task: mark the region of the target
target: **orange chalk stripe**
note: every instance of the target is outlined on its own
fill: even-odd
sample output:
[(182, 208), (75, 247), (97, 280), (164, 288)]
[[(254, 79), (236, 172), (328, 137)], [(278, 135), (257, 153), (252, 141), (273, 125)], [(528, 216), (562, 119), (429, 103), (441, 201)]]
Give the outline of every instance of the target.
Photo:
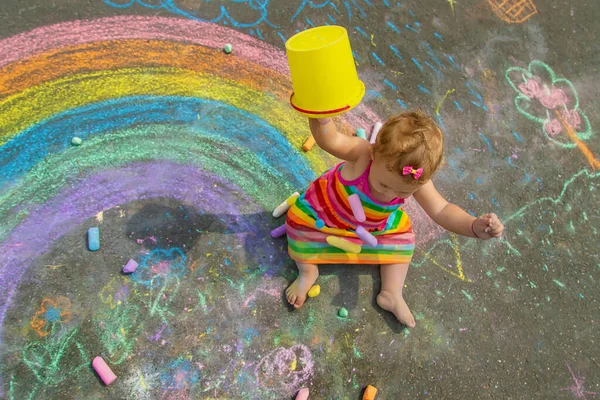
[(564, 127), (569, 137), (577, 146), (582, 152), (588, 161), (591, 165), (594, 170), (600, 167), (600, 162), (595, 158), (593, 154), (585, 144), (578, 138), (576, 133), (574, 129), (564, 120), (558, 111), (554, 111), (556, 115)]

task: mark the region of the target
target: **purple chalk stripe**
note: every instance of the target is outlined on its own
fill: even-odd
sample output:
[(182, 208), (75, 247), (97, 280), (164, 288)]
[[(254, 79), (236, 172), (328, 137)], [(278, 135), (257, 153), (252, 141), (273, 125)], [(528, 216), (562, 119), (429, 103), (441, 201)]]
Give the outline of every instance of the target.
[[(0, 245), (0, 288), (6, 294), (0, 297), (0, 336), (3, 331), (3, 323), (8, 309), (12, 302), (16, 288), (23, 275), (36, 258), (48, 251), (56, 240), (101, 211), (139, 200), (158, 198), (169, 198), (178, 200), (200, 210), (209, 210), (214, 214), (237, 215), (262, 212), (263, 210), (252, 197), (243, 194), (243, 189), (227, 180), (194, 166), (183, 165), (163, 160), (150, 162), (129, 164), (116, 169), (105, 170), (72, 183), (56, 196), (37, 208), (31, 207), (28, 217), (20, 223)], [(257, 227), (241, 218), (238, 227), (240, 232), (255, 232)], [(45, 226), (45, 235), (39, 234), (39, 226)]]

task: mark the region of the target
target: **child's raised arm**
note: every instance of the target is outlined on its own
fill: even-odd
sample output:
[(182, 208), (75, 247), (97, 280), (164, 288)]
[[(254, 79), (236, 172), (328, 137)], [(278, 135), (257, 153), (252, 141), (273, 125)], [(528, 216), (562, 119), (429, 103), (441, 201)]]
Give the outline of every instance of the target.
[(475, 237), (481, 239), (487, 239), (500, 236), (504, 229), (503, 225), (495, 214), (488, 214), (475, 218), (456, 205), (449, 203), (435, 188), (432, 182), (430, 181), (412, 195), (415, 199), (432, 220), (444, 228), (458, 234), (469, 237)]
[(369, 142), (361, 138), (353, 136), (347, 136), (338, 132), (334, 123), (330, 118), (322, 119), (311, 119), (309, 121), (311, 131), (316, 142), (322, 149), (336, 157), (351, 162), (356, 162), (362, 156), (368, 156), (370, 146)]

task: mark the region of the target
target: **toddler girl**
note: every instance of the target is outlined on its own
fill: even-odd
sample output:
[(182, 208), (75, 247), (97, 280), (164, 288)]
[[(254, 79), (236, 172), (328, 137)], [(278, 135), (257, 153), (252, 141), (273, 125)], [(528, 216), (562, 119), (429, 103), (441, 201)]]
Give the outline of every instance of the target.
[[(345, 161), (330, 169), (310, 184), (287, 213), (286, 226), (289, 253), (299, 269), (299, 276), (286, 290), (286, 299), (296, 308), (300, 308), (306, 299), (307, 293), (318, 277), (318, 264), (380, 264), (382, 288), (376, 299), (379, 306), (393, 313), (400, 322), (411, 328), (415, 326), (415, 320), (403, 297), (404, 282), (415, 245), (415, 238), (409, 217), (400, 207), (412, 195), (426, 213), (441, 227), (461, 235), (483, 239), (500, 236), (505, 228), (495, 214), (486, 214), (476, 219), (457, 206), (446, 201), (435, 188), (430, 179), (441, 164), (443, 152), (443, 134), (433, 121), (421, 111), (402, 113), (389, 119), (382, 127), (374, 145), (363, 139), (340, 134), (331, 119), (309, 119), (310, 129), (318, 145), (324, 150)], [(362, 245), (361, 253), (355, 254), (330, 245), (325, 239), (331, 235)], [(358, 194), (367, 219), (361, 222), (357, 221), (349, 204), (348, 196)], [(359, 224), (377, 238), (377, 246), (365, 245), (354, 232)]]

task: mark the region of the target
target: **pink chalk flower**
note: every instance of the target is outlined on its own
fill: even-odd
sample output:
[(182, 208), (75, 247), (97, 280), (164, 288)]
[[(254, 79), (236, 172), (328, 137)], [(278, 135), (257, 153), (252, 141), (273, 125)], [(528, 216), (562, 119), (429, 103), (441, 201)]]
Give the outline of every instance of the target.
[(581, 118), (577, 110), (573, 109), (571, 110), (563, 110), (562, 109), (561, 114), (564, 120), (572, 127), (576, 129), (579, 129), (581, 125)]
[(531, 99), (537, 97), (538, 94), (540, 90), (539, 85), (537, 81), (533, 79), (529, 79), (524, 83), (519, 84), (518, 87), (521, 92), (526, 96)]
[(566, 104), (567, 100), (568, 100), (566, 95), (564, 91), (556, 88), (552, 88), (549, 92), (543, 90), (538, 94), (538, 98), (541, 104), (545, 107), (549, 109), (553, 109), (559, 106)]
[(553, 137), (560, 133), (562, 130), (562, 126), (560, 122), (556, 119), (552, 119), (547, 121), (544, 123), (544, 129), (548, 135), (552, 136)]

